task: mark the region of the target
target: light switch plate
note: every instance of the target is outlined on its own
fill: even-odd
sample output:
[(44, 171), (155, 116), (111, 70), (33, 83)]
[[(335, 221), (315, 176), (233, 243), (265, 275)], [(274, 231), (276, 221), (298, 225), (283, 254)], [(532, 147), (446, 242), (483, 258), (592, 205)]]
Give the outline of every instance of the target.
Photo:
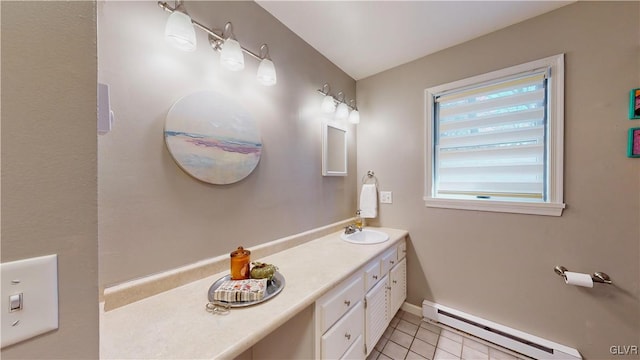
[(380, 191), (380, 203), (385, 203), (390, 204), (393, 202), (392, 197), (392, 192), (390, 191)]
[[(9, 262), (0, 264), (1, 292), (0, 318), (1, 326), (1, 348), (5, 347), (58, 328), (58, 295), (57, 254)], [(11, 311), (11, 298), (22, 293), (22, 309)]]

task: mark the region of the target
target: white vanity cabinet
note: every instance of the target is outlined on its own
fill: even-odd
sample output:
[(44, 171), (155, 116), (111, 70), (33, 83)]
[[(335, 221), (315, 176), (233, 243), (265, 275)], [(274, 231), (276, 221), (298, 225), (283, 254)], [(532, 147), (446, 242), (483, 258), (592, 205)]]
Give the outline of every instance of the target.
[[(381, 279), (367, 288), (367, 292), (365, 296), (365, 355), (368, 356), (388, 326), (392, 318), (399, 309), (406, 298), (406, 262), (405, 258), (406, 250), (406, 244), (403, 239), (399, 244), (388, 250), (379, 257), (365, 266), (365, 273), (368, 274), (367, 269), (378, 268), (380, 272), (377, 278)], [(374, 274), (371, 274), (371, 279), (374, 279)]]
[(406, 264), (405, 255), (406, 244), (404, 238), (359, 269), (355, 273), (325, 294), (315, 302), (315, 359), (364, 359), (369, 355), (389, 324), (392, 318), (406, 298)]

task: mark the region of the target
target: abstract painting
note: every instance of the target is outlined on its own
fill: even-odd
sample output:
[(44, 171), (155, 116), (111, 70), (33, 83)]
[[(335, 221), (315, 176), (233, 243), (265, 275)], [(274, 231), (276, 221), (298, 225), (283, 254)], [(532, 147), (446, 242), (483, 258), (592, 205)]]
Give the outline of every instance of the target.
[(638, 89), (632, 89), (630, 93), (629, 100), (629, 119), (640, 119), (640, 88), (636, 88)]
[(221, 185), (235, 183), (247, 177), (256, 167), (261, 157), (262, 145), (260, 133), (255, 121), (249, 112), (233, 99), (214, 91), (202, 91), (185, 96), (173, 105), (166, 118), (164, 132), (167, 148), (178, 165), (186, 172), (197, 179), (208, 183)]
[(628, 141), (627, 156), (629, 157), (636, 158), (640, 157), (640, 128), (630, 128), (628, 134)]

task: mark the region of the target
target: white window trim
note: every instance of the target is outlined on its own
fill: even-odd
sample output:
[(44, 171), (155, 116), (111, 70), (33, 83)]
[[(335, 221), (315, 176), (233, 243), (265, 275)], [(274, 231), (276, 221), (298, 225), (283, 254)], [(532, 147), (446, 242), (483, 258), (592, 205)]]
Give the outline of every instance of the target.
[[(540, 215), (553, 216), (561, 216), (565, 206), (563, 198), (563, 163), (564, 155), (563, 151), (564, 129), (564, 53), (553, 56), (465, 79), (434, 87), (425, 90), (425, 155), (425, 194), (424, 198), (426, 207), (445, 208)], [(552, 95), (549, 105), (549, 154), (548, 189), (549, 201), (544, 203), (534, 203), (509, 201), (469, 200), (434, 198), (433, 193), (433, 107), (435, 94), (466, 86), (545, 67), (549, 67), (552, 75), (548, 85)]]

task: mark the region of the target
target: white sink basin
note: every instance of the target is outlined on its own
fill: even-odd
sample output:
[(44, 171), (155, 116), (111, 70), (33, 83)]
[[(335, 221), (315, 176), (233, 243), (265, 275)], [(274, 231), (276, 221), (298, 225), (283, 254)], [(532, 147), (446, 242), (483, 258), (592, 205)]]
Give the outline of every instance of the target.
[(356, 244), (375, 244), (384, 242), (389, 239), (389, 235), (383, 232), (376, 230), (366, 228), (361, 231), (355, 230), (357, 231), (351, 234), (341, 234), (341, 239), (348, 242)]

